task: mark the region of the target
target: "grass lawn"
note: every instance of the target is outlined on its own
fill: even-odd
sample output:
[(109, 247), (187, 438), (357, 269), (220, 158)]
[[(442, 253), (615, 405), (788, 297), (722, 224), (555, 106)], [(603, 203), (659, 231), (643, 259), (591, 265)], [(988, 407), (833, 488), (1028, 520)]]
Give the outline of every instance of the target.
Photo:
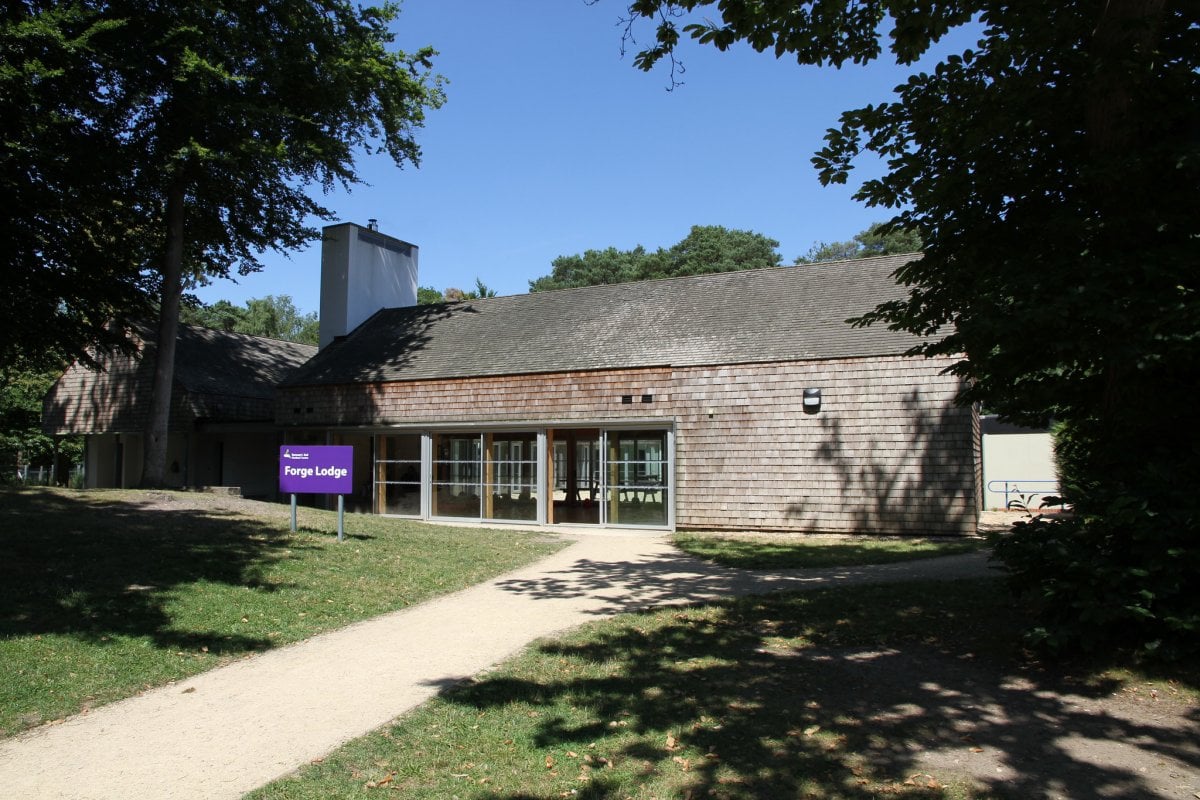
[(300, 508), (298, 534), (289, 533), (288, 507), (191, 493), (33, 489), (0, 489), (0, 666), (0, 736), (207, 670), (231, 659), (284, 644), (469, 586), (564, 547), (535, 534), (507, 530), (457, 529), (365, 515), (346, 515), (346, 541), (336, 542), (336, 513)]
[[(1076, 764), (1060, 749), (1057, 728), (1044, 741), (1021, 730), (1021, 721), (1056, 719), (1074, 725), (1086, 710), (1010, 683), (1011, 670), (1031, 669), (1019, 659), (1020, 614), (1011, 607), (999, 578), (967, 581), (832, 589), (627, 615), (591, 624), (560, 639), (542, 642), (517, 658), (291, 776), (247, 795), (253, 800), (384, 796), (462, 800), (714, 798), (870, 798), (896, 796), (955, 800), (998, 796), (1041, 796), (1046, 785), (1027, 782), (999, 795), (917, 760), (923, 750), (945, 749), (968, 761), (974, 753), (1013, 755), (1022, 746), (1035, 762), (1063, 770), (1078, 765), (1084, 796), (1104, 778), (1091, 763)], [(1095, 669), (1083, 669), (1071, 691), (1106, 698), (1122, 681)], [(1095, 719), (1108, 735), (1150, 736), (1151, 727), (1129, 728), (1101, 713)], [(1002, 714), (979, 709), (1007, 690), (1031, 705), (1022, 710), (1013, 701)], [(1187, 691), (1177, 683), (1165, 683), (1162, 691)]]
[(987, 541), (981, 537), (961, 538), (869, 538), (825, 537), (803, 540), (797, 538), (679, 533), (672, 539), (675, 545), (693, 556), (726, 566), (747, 569), (780, 569), (853, 566), (888, 563), (972, 552), (988, 547)]

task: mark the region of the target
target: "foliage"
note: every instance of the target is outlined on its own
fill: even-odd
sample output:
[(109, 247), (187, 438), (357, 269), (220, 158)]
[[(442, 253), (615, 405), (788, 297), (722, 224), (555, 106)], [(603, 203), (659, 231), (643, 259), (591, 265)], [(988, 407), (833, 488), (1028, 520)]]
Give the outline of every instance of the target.
[(486, 285), (480, 278), (475, 277), (475, 289), (465, 290), (455, 287), (449, 287), (443, 292), (431, 287), (418, 287), (418, 305), (427, 305), (440, 303), (496, 297), (498, 293)]
[(220, 300), (210, 305), (201, 304), (193, 307), (184, 306), (181, 310), (181, 322), (215, 329), (313, 345), (317, 345), (319, 341), (319, 321), (316, 312), (301, 314), (289, 295), (269, 295), (263, 298), (250, 298), (244, 308), (235, 306), (225, 300)]
[[(78, 237), (63, 240), (61, 258), (42, 270), (53, 277), (58, 262), (82, 271), (96, 264), (104, 299), (138, 276), (136, 290), (157, 290), (160, 325), (145, 441), (143, 482), (161, 485), (165, 468), (166, 433), (180, 297), (185, 284), (260, 268), (259, 255), (266, 249), (293, 251), (319, 235), (305, 220), (333, 216), (306, 192), (313, 184), (325, 189), (356, 184), (355, 157), (359, 152), (385, 152), (398, 166), (420, 160), (414, 132), (423, 122), (425, 109), (441, 104), (440, 83), (429, 74), (432, 49), (409, 54), (389, 49), (398, 6), (360, 7), (346, 0), (147, 4), (130, 0), (80, 0), (62, 11), (59, 4), (28, 0), (7, 11), (1, 45), (18, 57), (2, 73), (11, 93), (27, 106), (14, 109), (20, 119), (32, 108), (45, 108), (47, 134), (69, 138), (66, 154), (31, 145), (6, 164), (6, 179), (26, 203), (16, 209), (19, 229), (33, 231), (25, 260), (40, 266), (39, 245), (51, 237), (37, 231), (56, 206), (42, 203), (52, 189), (60, 191), (69, 221), (80, 218)], [(68, 308), (72, 295), (18, 276), (14, 295), (30, 307)], [(131, 288), (114, 299), (145, 312), (150, 303)], [(52, 155), (65, 165), (49, 172), (56, 182), (48, 186), (39, 169)], [(42, 129), (24, 122), (17, 143), (35, 142)]]
[[(635, 59), (643, 70), (674, 56), (683, 35), (724, 50), (739, 42), (808, 64), (863, 63), (881, 57), (885, 41), (898, 64), (911, 65), (954, 28), (970, 24), (981, 31), (977, 43), (899, 85), (892, 100), (845, 112), (813, 160), (823, 184), (847, 182), (855, 157), (872, 152), (887, 161), (887, 175), (865, 181), (854, 195), (867, 205), (898, 210), (888, 225), (919, 233), (924, 255), (897, 271), (909, 295), (861, 317), (857, 324), (883, 324), (924, 337), (913, 353), (965, 356), (952, 370), (964, 378), (963, 402), (979, 401), (1013, 422), (1040, 425), (1053, 418), (1069, 425), (1087, 457), (1062, 467), (1067, 499), (1080, 511), (1079, 521), (1046, 536), (1046, 546), (1079, 547), (1080, 569), (1056, 577), (1017, 551), (1038, 541), (1032, 532), (1003, 549), (1019, 589), (1040, 586), (1080, 598), (1075, 625), (1067, 627), (1050, 603), (1044, 606), (1054, 641), (1065, 647), (1117, 640), (1161, 652), (1188, 629), (1200, 606), (1195, 557), (1167, 559), (1160, 572), (1135, 555), (1145, 548), (1195, 553), (1200, 535), (1200, 493), (1175, 488), (1199, 473), (1200, 429), (1188, 424), (1192, 383), (1181, 376), (1200, 374), (1200, 289), (1196, 270), (1200, 221), (1200, 4), (1119, 0), (1109, 3), (1006, 4), (936, 1), (915, 7), (909, 2), (764, 4), (685, 0), (641, 0), (628, 6), (627, 34), (645, 19), (655, 25), (654, 42)], [(1088, 585), (1125, 566), (1121, 558), (1132, 558), (1121, 595), (1160, 592), (1159, 585), (1192, 587), (1191, 599), (1162, 608), (1181, 622), (1129, 627), (1127, 617), (1099, 609)]]
[(299, 533), (289, 533), (288, 506), (193, 493), (113, 491), (74, 492), (46, 489), (0, 489), (0, 514), (7, 522), (0, 532), (0, 654), (7, 673), (0, 687), (0, 735), (201, 672), (243, 655), (280, 646), (469, 586), (553, 552), (562, 545), (515, 531), (447, 528), (367, 515), (346, 514), (346, 542), (336, 542), (337, 513), (299, 508)]
[[(1055, 449), (1064, 493), (1073, 503), (1074, 516), (1066, 519), (1039, 517), (1016, 525), (1013, 535), (997, 538), (994, 551), (1010, 571), (1012, 586), (1038, 608), (1040, 622), (1031, 632), (1033, 641), (1057, 652), (1078, 648), (1094, 653), (1126, 648), (1148, 657), (1184, 661), (1200, 654), (1200, 551), (1196, 541), (1195, 487), (1175, 474), (1162, 473), (1164, 464), (1186, 462), (1187, 475), (1200, 474), (1200, 458), (1196, 452), (1169, 460), (1159, 451), (1177, 446), (1177, 441), (1148, 441), (1094, 430), (1095, 421), (1063, 422), (1055, 429)], [(1125, 459), (1142, 466), (1128, 475), (1118, 466)], [(1114, 471), (1121, 475), (1120, 486), (1113, 479)]]
[(865, 230), (858, 233), (849, 241), (814, 244), (807, 253), (796, 258), (795, 263), (802, 264), (846, 260), (876, 256), (919, 252), (922, 248), (921, 236), (916, 231), (904, 229), (889, 229), (886, 223), (874, 223)]
[(417, 299), (418, 305), (426, 305), (444, 302), (445, 298), (442, 292), (433, 287), (423, 286), (418, 287)]
[(117, 136), (120, 96), (105, 90), (114, 78), (104, 54), (115, 26), (78, 3), (17, 2), (0, 14), (0, 196), (4, 211), (5, 244), (0, 256), (0, 369), (20, 363), (31, 368), (53, 368), (78, 356), (88, 357), (87, 344), (115, 347), (124, 343), (123, 328), (149, 314), (154, 280), (143, 269), (151, 241), (131, 192), (132, 153)]
[[(48, 469), (52, 464), (55, 448), (54, 439), (43, 433), (41, 427), (42, 399), (61, 373), (61, 369), (35, 369), (20, 361), (0, 368), (0, 471), (0, 484), (14, 478), (14, 467), (19, 464)], [(82, 456), (82, 441), (77, 437), (66, 437), (59, 440), (59, 478), (65, 480), (71, 464), (78, 463)]]
[(601, 251), (589, 250), (580, 255), (560, 256), (552, 262), (552, 273), (530, 282), (530, 292), (598, 285), (778, 266), (782, 258), (776, 252), (779, 242), (756, 232), (714, 226), (693, 226), (685, 238), (669, 248), (648, 252), (640, 244), (628, 252), (611, 247)]
[(486, 285), (480, 278), (476, 277), (474, 289), (465, 291), (457, 288), (452, 287), (447, 289), (444, 294), (444, 300), (449, 301), (471, 300), (494, 297), (497, 296), (497, 292)]

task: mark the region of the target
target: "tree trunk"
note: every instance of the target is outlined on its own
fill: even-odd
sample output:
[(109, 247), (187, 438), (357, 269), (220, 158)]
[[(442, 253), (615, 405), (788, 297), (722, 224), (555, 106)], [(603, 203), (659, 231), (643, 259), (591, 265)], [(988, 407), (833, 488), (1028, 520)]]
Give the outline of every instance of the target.
[(143, 469), (140, 484), (145, 489), (165, 486), (169, 421), (172, 397), (174, 365), (182, 286), (184, 207), (185, 192), (182, 180), (175, 178), (168, 190), (166, 210), (167, 228), (166, 250), (162, 268), (162, 281), (159, 326), (150, 404), (146, 426), (143, 437)]

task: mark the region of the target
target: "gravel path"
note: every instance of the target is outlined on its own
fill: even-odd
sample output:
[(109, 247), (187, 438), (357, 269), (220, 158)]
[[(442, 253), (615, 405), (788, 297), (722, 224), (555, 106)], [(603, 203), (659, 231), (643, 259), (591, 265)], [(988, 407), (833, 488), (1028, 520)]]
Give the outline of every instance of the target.
[(596, 618), (658, 604), (692, 602), (749, 593), (853, 583), (965, 577), (989, 572), (984, 553), (879, 566), (799, 571), (765, 576), (721, 568), (690, 558), (669, 545), (665, 536), (581, 533), (573, 545), (540, 562), (470, 589), (256, 656), (0, 742), (0, 796), (16, 798), (236, 798), (381, 725), (432, 697), (440, 690), (497, 663), (534, 640)]

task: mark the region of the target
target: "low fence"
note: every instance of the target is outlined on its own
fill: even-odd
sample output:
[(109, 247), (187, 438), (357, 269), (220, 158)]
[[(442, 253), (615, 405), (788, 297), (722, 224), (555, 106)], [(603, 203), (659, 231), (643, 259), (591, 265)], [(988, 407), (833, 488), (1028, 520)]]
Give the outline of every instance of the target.
[[(51, 469), (47, 467), (32, 467), (25, 465), (13, 468), (9, 475), (15, 474), (15, 483), (31, 486), (38, 485), (49, 485), (52, 477)], [(83, 487), (84, 471), (81, 464), (71, 468), (67, 476), (67, 485), (74, 487)]]
[(1003, 479), (987, 481), (986, 492), (996, 495), (1002, 495), (1004, 499), (1004, 509), (1009, 510), (1033, 511), (1053, 507), (1063, 507), (1063, 503), (1059, 490), (1058, 482), (1053, 480), (1024, 480)]

